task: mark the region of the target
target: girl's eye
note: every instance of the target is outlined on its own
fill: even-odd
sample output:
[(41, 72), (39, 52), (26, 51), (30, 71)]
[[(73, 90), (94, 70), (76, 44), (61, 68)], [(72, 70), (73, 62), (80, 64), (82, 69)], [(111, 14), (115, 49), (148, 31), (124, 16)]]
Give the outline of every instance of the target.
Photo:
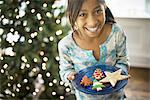
[(97, 9), (96, 12), (96, 14), (101, 14), (103, 11), (101, 9)]
[(81, 13), (80, 12), (79, 17), (85, 17), (87, 15), (85, 13)]

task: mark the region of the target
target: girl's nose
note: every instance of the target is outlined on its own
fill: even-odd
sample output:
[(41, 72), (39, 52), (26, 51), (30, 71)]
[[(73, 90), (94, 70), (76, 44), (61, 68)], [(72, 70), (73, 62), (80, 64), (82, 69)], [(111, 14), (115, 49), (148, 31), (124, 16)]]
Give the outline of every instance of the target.
[(92, 15), (88, 16), (87, 21), (87, 23), (88, 27), (96, 27), (98, 23), (97, 18), (95, 16)]

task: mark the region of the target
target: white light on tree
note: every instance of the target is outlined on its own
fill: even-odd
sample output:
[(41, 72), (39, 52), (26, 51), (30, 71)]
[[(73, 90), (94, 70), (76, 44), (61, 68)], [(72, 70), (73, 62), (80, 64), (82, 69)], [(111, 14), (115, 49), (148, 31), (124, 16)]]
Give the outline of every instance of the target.
[(47, 11), (46, 16), (50, 18), (52, 17), (52, 14), (49, 12), (48, 13)]
[(31, 13), (34, 13), (35, 11), (35, 9), (31, 9)]
[(56, 21), (57, 24), (60, 24), (61, 21), (58, 19)]
[(27, 26), (27, 20), (24, 20), (23, 22), (23, 26)]
[(43, 61), (47, 62), (49, 60), (47, 59), (49, 58), (45, 57), (44, 56)]
[(26, 86), (26, 89), (29, 90), (31, 88), (28, 86)]
[(65, 5), (67, 3), (63, 1), (65, 0), (56, 0), (54, 4), (52, 6), (53, 8), (57, 8), (55, 7), (59, 8)]
[(8, 66), (8, 64), (4, 64), (3, 68), (6, 69)]
[(25, 27), (25, 31), (28, 32), (30, 32), (30, 28), (29, 27)]
[(26, 37), (22, 36), (21, 35), (20, 42), (24, 42), (25, 40), (25, 38)]
[(46, 63), (42, 63), (42, 69), (45, 70), (46, 70)]
[(56, 56), (55, 58), (58, 62), (60, 60), (59, 56)]
[(46, 63), (42, 63), (42, 66), (45, 67), (46, 67)]
[(35, 68), (33, 68), (32, 71), (35, 72), (38, 70)]
[(0, 1), (0, 4), (3, 4), (4, 2), (5, 1)]
[(36, 95), (36, 92), (33, 92), (33, 95)]
[(20, 91), (19, 88), (16, 88), (16, 91), (19, 92)]
[(9, 88), (11, 85), (9, 82), (8, 84), (7, 84)]
[(25, 63), (21, 63), (21, 67), (19, 68), (24, 69), (25, 67)]
[(8, 89), (6, 89), (5, 92), (7, 94), (11, 94), (11, 91)]
[(20, 36), (17, 31), (16, 31), (14, 35), (12, 33), (8, 33), (7, 36), (6, 40), (10, 43), (17, 42), (20, 37)]
[(64, 96), (60, 96), (60, 99), (64, 99)]
[(58, 30), (57, 32), (56, 30), (56, 35), (61, 35), (63, 33), (62, 30)]
[(29, 68), (30, 68), (30, 64), (26, 64), (26, 67)]
[(10, 31), (13, 32), (14, 32), (14, 28), (11, 28)]
[(44, 55), (44, 51), (40, 51), (40, 55), (43, 56)]
[(60, 81), (60, 85), (64, 85), (64, 82), (62, 81)]
[(1, 27), (0, 30), (0, 35), (2, 35), (4, 31)]
[(39, 31), (43, 31), (43, 27), (39, 27)]
[(1, 69), (1, 73), (4, 73), (5, 72), (4, 69)]
[(30, 34), (31, 38), (34, 38), (35, 37), (34, 33), (32, 33)]
[(4, 18), (4, 15), (1, 15), (1, 18)]
[(51, 83), (50, 81), (49, 86), (52, 87), (53, 85), (52, 81)]
[(29, 38), (28, 43), (30, 43), (31, 45), (32, 41), (31, 38), (30, 40)]
[(4, 60), (4, 58), (2, 57), (0, 57), (0, 60)]
[(3, 25), (5, 25), (9, 23), (9, 19), (4, 18), (2, 21)]
[(15, 95), (16, 94), (12, 93), (12, 96), (15, 97)]
[(54, 16), (55, 18), (58, 17), (58, 16), (60, 13), (61, 12), (60, 9), (55, 9), (54, 12)]
[(38, 78), (42, 78), (42, 74), (38, 74)]
[[(16, 15), (16, 19), (19, 19), (20, 16), (18, 15)], [(16, 24), (15, 26), (17, 26)]]
[(21, 58), (22, 62), (23, 60), (26, 64), (27, 60), (25, 56), (24, 56), (22, 56)]
[(20, 7), (19, 8), (19, 16), (21, 17), (25, 16), (25, 12), (26, 6), (27, 6), (25, 2), (22, 2)]
[(30, 5), (30, 1), (26, 1), (27, 6), (29, 3)]
[(15, 12), (18, 12), (18, 8), (17, 9), (16, 7)]
[(40, 24), (43, 25), (44, 23), (43, 19), (41, 22), (40, 20)]
[(19, 20), (15, 22), (14, 25), (17, 26), (21, 24), (21, 20), (20, 22)]
[(56, 92), (52, 92), (52, 95), (56, 95)]
[(13, 46), (16, 44), (13, 42), (10, 44)]
[(70, 92), (70, 88), (66, 88), (66, 92)]
[(50, 41), (53, 41), (54, 39), (53, 35), (52, 37), (51, 35), (49, 38)]
[(5, 55), (14, 56), (15, 56), (15, 52), (13, 52), (13, 48), (11, 47), (7, 47), (5, 50)]
[(9, 23), (11, 26), (13, 24), (13, 20), (10, 20)]
[(47, 37), (44, 37), (43, 40), (45, 43), (48, 43), (49, 41)]
[(23, 82), (26, 83), (29, 81), (26, 79), (24, 79)]
[(23, 70), (25, 68), (25, 64), (24, 67), (22, 64), (20, 68)]
[(37, 13), (37, 19), (39, 20), (43, 19), (42, 18), (40, 13)]
[(53, 83), (55, 83), (56, 85), (57, 81), (56, 78), (55, 80), (54, 78)]
[(39, 34), (36, 32), (34, 32), (34, 36), (37, 36)]
[(38, 90), (36, 87), (35, 92), (39, 92), (39, 88)]
[(43, 7), (45, 7), (46, 9), (47, 5), (46, 2), (45, 4), (44, 2)]
[(20, 89), (21, 85), (20, 82), (19, 84), (18, 82), (17, 87), (19, 87)]
[(13, 80), (13, 76), (8, 77), (12, 80)]
[(38, 61), (37, 58), (34, 58), (33, 61), (36, 62)]
[(50, 77), (51, 74), (48, 72), (46, 74), (47, 77)]

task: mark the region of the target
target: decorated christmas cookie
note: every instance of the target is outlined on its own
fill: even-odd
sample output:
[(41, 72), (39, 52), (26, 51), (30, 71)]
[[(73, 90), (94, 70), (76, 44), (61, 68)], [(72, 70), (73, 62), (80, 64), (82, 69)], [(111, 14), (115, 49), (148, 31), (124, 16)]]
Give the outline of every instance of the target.
[(99, 68), (95, 70), (93, 74), (93, 77), (98, 80), (99, 80), (104, 77), (105, 77), (104, 73), (100, 70), (102, 69), (100, 69)]
[(81, 81), (80, 84), (82, 84), (84, 86), (88, 86), (92, 84), (92, 81), (86, 76), (84, 76)]
[(116, 85), (117, 81), (126, 79), (130, 77), (130, 75), (121, 75), (122, 69), (120, 69), (112, 73), (110, 72), (105, 71), (106, 77), (101, 80), (100, 81), (100, 82), (105, 83), (110, 82), (110, 84), (114, 87)]
[(101, 84), (99, 81), (95, 80), (94, 79), (92, 89), (95, 90), (99, 91), (102, 90), (103, 87), (105, 87), (102, 82)]

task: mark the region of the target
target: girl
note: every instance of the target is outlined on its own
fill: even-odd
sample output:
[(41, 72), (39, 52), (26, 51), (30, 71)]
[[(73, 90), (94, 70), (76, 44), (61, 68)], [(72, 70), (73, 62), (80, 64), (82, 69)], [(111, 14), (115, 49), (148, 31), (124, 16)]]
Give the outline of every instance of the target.
[[(65, 82), (71, 83), (71, 80), (73, 80), (76, 73), (86, 67), (96, 64), (107, 64), (109, 65), (118, 67), (128, 73), (128, 63), (126, 47), (126, 39), (125, 35), (123, 31), (116, 23), (112, 14), (109, 9), (106, 5), (104, 0), (68, 0), (68, 4), (67, 13), (71, 25), (73, 30), (73, 32), (65, 37), (59, 42), (58, 47), (60, 59), (60, 67), (59, 65), (61, 79)], [(113, 94), (99, 95), (94, 95), (86, 94), (77, 90), (78, 89), (74, 88), (75, 90), (76, 99), (79, 100), (123, 100), (124, 98), (124, 93), (122, 89), (120, 91), (112, 93)]]

